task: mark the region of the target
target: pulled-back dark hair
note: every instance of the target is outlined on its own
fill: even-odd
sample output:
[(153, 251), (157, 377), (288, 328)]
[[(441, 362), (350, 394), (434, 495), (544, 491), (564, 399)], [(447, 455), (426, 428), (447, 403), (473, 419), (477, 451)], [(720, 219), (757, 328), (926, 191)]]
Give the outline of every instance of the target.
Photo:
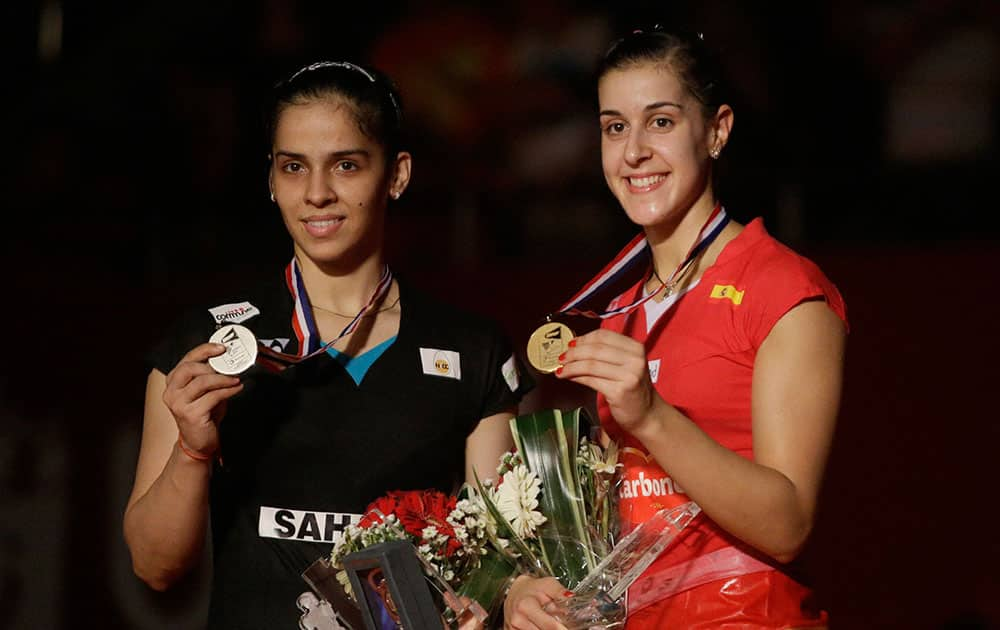
[(402, 112), (400, 98), (391, 80), (385, 75), (375, 69), (343, 61), (321, 61), (303, 67), (275, 86), (266, 113), (265, 123), (269, 147), (273, 142), (278, 120), (285, 108), (327, 98), (341, 99), (349, 106), (362, 134), (382, 145), (387, 161), (393, 161), (402, 147)]
[(706, 118), (714, 115), (720, 105), (728, 102), (730, 97), (723, 75), (722, 65), (714, 51), (707, 46), (701, 34), (684, 30), (670, 30), (658, 25), (649, 30), (637, 30), (615, 42), (602, 59), (598, 67), (597, 78), (601, 79), (609, 72), (647, 63), (665, 63), (676, 75), (682, 84), (701, 104)]

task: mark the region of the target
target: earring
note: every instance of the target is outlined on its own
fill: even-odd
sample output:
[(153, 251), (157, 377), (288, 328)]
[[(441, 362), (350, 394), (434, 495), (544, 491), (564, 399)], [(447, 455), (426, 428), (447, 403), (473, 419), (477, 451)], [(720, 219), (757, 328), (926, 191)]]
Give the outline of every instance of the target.
[(718, 159), (720, 155), (721, 151), (717, 146), (710, 151), (710, 157), (713, 159)]
[(273, 191), (270, 191), (270, 200), (272, 203), (276, 202), (276, 200)]
[(400, 196), (400, 193), (397, 191), (393, 191), (390, 196), (391, 196), (393, 200), (398, 200)]

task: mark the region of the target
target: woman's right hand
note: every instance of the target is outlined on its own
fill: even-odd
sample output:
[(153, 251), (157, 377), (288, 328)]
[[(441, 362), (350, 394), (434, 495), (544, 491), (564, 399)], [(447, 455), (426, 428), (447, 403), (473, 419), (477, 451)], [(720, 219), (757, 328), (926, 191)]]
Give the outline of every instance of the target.
[(206, 455), (215, 454), (219, 448), (218, 424), (225, 412), (226, 401), (244, 388), (238, 377), (217, 374), (206, 362), (209, 358), (223, 354), (226, 346), (214, 343), (204, 343), (189, 351), (166, 377), (166, 385), (162, 399), (176, 421), (180, 437), (187, 449)]
[(573, 594), (554, 578), (550, 577), (538, 578), (522, 575), (515, 579), (504, 602), (505, 629), (516, 630), (565, 630), (564, 626), (544, 610), (546, 605), (564, 599)]

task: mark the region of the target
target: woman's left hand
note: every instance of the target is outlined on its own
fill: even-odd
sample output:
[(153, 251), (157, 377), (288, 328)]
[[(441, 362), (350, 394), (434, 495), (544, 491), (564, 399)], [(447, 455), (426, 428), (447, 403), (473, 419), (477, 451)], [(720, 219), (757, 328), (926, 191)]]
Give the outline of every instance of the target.
[(563, 367), (556, 372), (557, 378), (566, 379), (587, 386), (605, 396), (614, 419), (622, 428), (634, 434), (638, 433), (650, 419), (652, 409), (663, 402), (652, 386), (644, 344), (629, 337), (604, 329), (598, 329), (574, 339), (570, 348), (560, 357)]

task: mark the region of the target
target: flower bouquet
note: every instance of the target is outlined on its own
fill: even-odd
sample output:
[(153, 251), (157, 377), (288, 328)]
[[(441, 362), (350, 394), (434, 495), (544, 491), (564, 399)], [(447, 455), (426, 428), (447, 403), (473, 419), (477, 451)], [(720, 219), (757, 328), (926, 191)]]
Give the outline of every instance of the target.
[(661, 513), (620, 539), (617, 505), (620, 466), (616, 442), (603, 443), (584, 409), (565, 412), (552, 409), (511, 419), (515, 450), (502, 456), (497, 484), (477, 482), (477, 503), (486, 511), (487, 552), (501, 554), (514, 569), (500, 579), (495, 566), (474, 568), (464, 579), (458, 592), (480, 602), (490, 610), (488, 627), (500, 627), (498, 610), (511, 581), (519, 574), (555, 577), (575, 594), (567, 599), (550, 605), (548, 610), (571, 630), (594, 627), (614, 628), (624, 624), (626, 589), (700, 511), (693, 502)]
[[(378, 627), (401, 625), (408, 612), (422, 620), (415, 623), (421, 627), (429, 625), (453, 626), (473, 618), (485, 620), (486, 612), (473, 600), (460, 600), (453, 587), (458, 586), (462, 577), (479, 564), (477, 547), (466, 543), (470, 534), (463, 522), (465, 513), (456, 507), (458, 499), (436, 490), (393, 491), (369, 504), (359, 522), (348, 526), (327, 559), (319, 559), (302, 577), (328, 599), (341, 600), (335, 607), (342, 612), (340, 623), (359, 630), (364, 622), (365, 614), (357, 614), (357, 606), (343, 599), (344, 593), (356, 603), (365, 602), (370, 614), (374, 611), (384, 616)], [(317, 583), (331, 572), (342, 592), (333, 592)], [(445, 614), (428, 614), (427, 609), (432, 606)], [(483, 536), (483, 532), (472, 531), (471, 537)], [(363, 568), (367, 579), (359, 580)], [(373, 598), (380, 605), (371, 607)]]
[[(471, 616), (484, 628), (502, 627), (502, 602), (511, 582), (520, 574), (555, 577), (575, 595), (549, 608), (569, 629), (622, 626), (625, 614), (624, 597), (627, 587), (699, 511), (693, 503), (660, 514), (619, 540), (617, 505), (619, 475), (618, 450), (616, 443), (601, 444), (584, 409), (568, 411), (547, 410), (514, 418), (510, 422), (515, 448), (500, 458), (496, 482), (476, 480), (475, 486), (464, 485), (456, 498), (434, 491), (391, 492), (370, 504), (360, 522), (347, 528), (328, 559), (315, 562), (330, 569), (345, 592), (353, 592), (344, 562), (391, 541), (409, 541), (435, 590), (443, 627), (466, 627)], [(317, 591), (316, 580), (303, 575)]]

